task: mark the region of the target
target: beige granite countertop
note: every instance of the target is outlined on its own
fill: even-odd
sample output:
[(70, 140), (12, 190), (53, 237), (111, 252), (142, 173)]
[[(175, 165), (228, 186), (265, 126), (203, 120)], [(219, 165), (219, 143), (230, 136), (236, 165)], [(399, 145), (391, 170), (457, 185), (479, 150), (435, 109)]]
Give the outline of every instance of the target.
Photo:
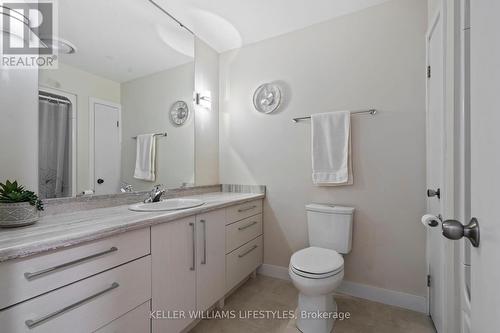
[(167, 222), (221, 208), (254, 200), (264, 198), (265, 194), (257, 193), (239, 193), (216, 192), (185, 197), (200, 199), (206, 202), (204, 205), (190, 209), (162, 212), (138, 212), (130, 211), (127, 205), (79, 211), (70, 213), (63, 213), (55, 215), (43, 216), (35, 225), (14, 229), (0, 229), (0, 262), (23, 257), (70, 246), (84, 242), (100, 239), (124, 232)]

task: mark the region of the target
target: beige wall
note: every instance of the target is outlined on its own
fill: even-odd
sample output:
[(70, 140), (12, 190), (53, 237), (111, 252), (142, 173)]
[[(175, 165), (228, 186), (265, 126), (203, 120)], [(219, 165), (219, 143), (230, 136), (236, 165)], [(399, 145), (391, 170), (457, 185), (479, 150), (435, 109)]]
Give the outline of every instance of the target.
[(116, 103), (120, 103), (120, 84), (115, 82), (65, 64), (59, 63), (59, 68), (56, 70), (41, 70), (39, 80), (40, 87), (47, 87), (60, 90), (77, 96), (77, 193), (91, 188), (89, 170), (89, 98), (92, 97)]
[(195, 91), (200, 92), (211, 91), (212, 106), (210, 110), (195, 106), (195, 180), (197, 185), (209, 185), (219, 183), (219, 78), (219, 56), (217, 52), (207, 44), (199, 39), (195, 37)]
[(17, 180), (28, 189), (38, 193), (38, 171), (36, 167), (38, 163), (38, 98), (37, 94), (38, 88), (38, 71), (31, 69), (0, 69), (0, 182), (4, 183), (7, 180)]
[[(264, 184), (269, 187), (265, 208), (265, 263), (287, 267), (291, 253), (307, 245), (306, 215), (304, 205), (310, 202), (327, 202), (356, 207), (352, 253), (346, 256), (346, 280), (422, 296), (426, 294), (425, 281), (425, 232), (418, 220), (425, 211), (425, 35), (427, 23), (427, 3), (421, 0), (395, 0), (365, 10), (220, 55), (220, 177), (222, 183)], [(291, 118), (319, 112), (349, 109), (364, 109), (375, 107), (381, 112), (375, 117), (364, 115), (353, 116), (352, 126), (353, 136), (354, 185), (346, 187), (315, 187), (311, 180), (310, 122), (292, 123)], [(268, 115), (260, 114), (252, 108), (252, 93), (262, 82), (281, 80), (285, 87), (285, 104), (279, 112)]]
[[(154, 184), (162, 184), (168, 187), (179, 187), (184, 183), (194, 183), (194, 122), (192, 98), (192, 93), (194, 89), (194, 62), (193, 62), (121, 84), (122, 112), (122, 179), (133, 185), (135, 190), (150, 190)], [(165, 132), (169, 133), (167, 138), (159, 137), (157, 141), (157, 178), (155, 183), (133, 179), (136, 155), (136, 140), (131, 138), (139, 134)], [(170, 107), (178, 100), (186, 101), (191, 111), (190, 117), (183, 126), (178, 127), (173, 125), (169, 118)]]

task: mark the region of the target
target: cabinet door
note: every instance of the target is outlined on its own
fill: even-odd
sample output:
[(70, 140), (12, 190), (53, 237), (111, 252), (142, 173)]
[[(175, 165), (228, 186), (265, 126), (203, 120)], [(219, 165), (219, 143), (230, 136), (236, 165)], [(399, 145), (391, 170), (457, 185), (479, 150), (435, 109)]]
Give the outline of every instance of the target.
[(174, 311), (184, 311), (186, 318), (172, 319), (167, 318), (153, 319), (152, 324), (154, 333), (178, 333), (190, 323), (189, 312), (196, 310), (196, 276), (195, 271), (196, 267), (195, 256), (195, 217), (190, 217), (178, 221), (166, 223), (151, 227), (152, 265), (152, 311), (163, 311), (160, 316), (167, 317), (176, 316)]
[(218, 210), (204, 214), (197, 215), (196, 219), (197, 239), (197, 298), (197, 309), (203, 311), (207, 309), (225, 295), (225, 210)]

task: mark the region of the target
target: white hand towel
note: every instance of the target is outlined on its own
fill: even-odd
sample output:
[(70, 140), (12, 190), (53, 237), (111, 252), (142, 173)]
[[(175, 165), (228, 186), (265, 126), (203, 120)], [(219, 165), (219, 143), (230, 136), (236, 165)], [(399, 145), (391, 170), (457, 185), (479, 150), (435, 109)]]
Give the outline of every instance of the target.
[(312, 126), (312, 167), (313, 171), (312, 178), (314, 184), (319, 185), (333, 186), (340, 185), (349, 185), (353, 184), (350, 142), (350, 111), (340, 111), (334, 112), (315, 114), (311, 116)]
[(155, 181), (156, 175), (155, 176), (156, 154), (156, 137), (152, 134), (146, 134), (137, 136), (136, 161), (135, 170), (134, 174), (134, 178), (149, 181)]

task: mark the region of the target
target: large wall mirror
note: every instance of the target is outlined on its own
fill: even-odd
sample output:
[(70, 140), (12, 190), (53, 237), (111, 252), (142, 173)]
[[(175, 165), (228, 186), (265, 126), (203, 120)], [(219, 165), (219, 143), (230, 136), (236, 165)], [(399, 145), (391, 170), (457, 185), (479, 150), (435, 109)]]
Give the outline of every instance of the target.
[(45, 198), (71, 197), (82, 193), (109, 194), (130, 191), (142, 191), (151, 189), (157, 183), (171, 188), (194, 183), (195, 135), (193, 104), (194, 78), (194, 37), (148, 1), (124, 0), (66, 0), (59, 2), (59, 38), (51, 42), (59, 49), (59, 65), (57, 69), (39, 70), (39, 163), (38, 168), (40, 197)]

